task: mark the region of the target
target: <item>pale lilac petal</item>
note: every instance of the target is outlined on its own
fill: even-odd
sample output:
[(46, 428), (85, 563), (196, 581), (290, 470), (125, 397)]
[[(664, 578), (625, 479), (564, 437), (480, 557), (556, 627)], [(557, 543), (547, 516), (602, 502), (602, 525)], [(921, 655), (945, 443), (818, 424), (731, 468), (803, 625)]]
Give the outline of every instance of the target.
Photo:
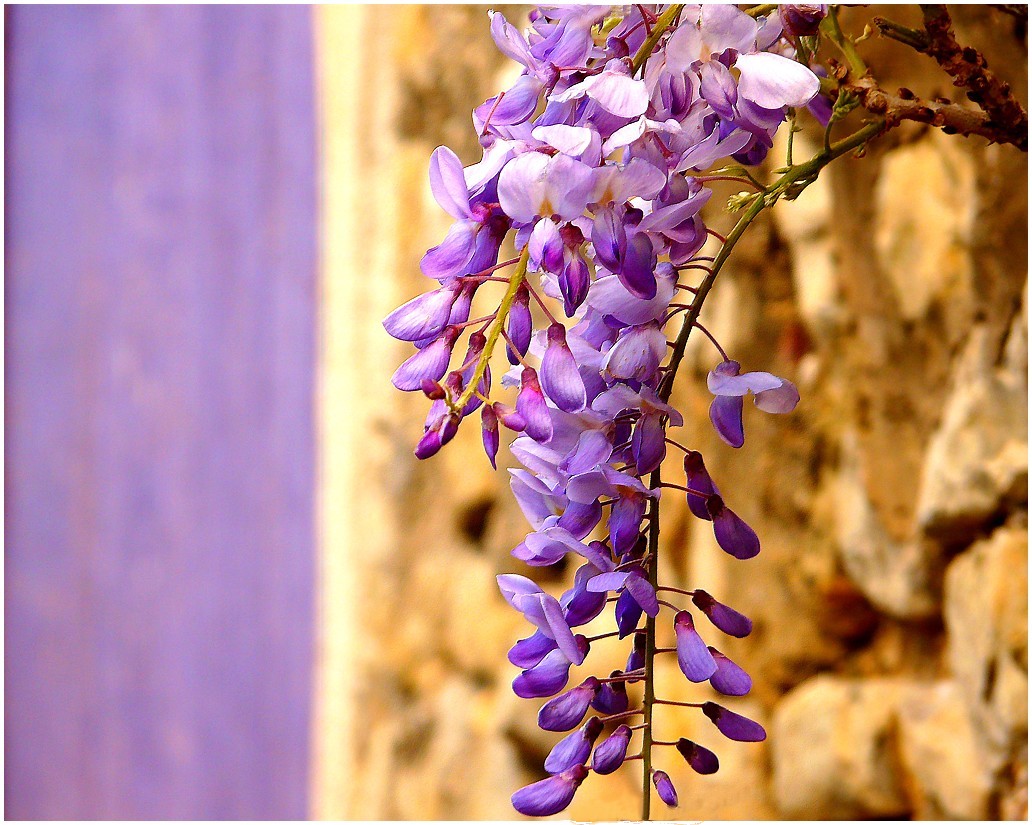
[(798, 391), (794, 384), (786, 380), (782, 380), (782, 386), (773, 389), (757, 392), (754, 397), (754, 401), (757, 407), (766, 412), (773, 413), (788, 413), (794, 410), (800, 399)]
[(596, 130), (583, 126), (573, 126), (561, 124), (538, 126), (531, 132), (533, 137), (569, 156), (579, 159), (595, 147), (600, 150), (600, 138)]
[(540, 380), (542, 389), (558, 408), (567, 412), (576, 412), (584, 409), (586, 402), (586, 390), (573, 355), (566, 341), (565, 328), (559, 324), (552, 324), (548, 330), (548, 346), (541, 363)]
[(587, 95), (605, 110), (622, 118), (636, 118), (645, 113), (648, 107), (649, 99), (648, 91), (644, 82), (619, 73), (606, 71), (589, 78), (585, 81)]
[(664, 314), (673, 298), (675, 278), (662, 266), (657, 269), (657, 293), (651, 300), (644, 300), (632, 294), (617, 275), (605, 275), (595, 280), (590, 286), (587, 298), (588, 305), (599, 311), (612, 316), (622, 323), (632, 325), (638, 325), (659, 319)]
[(458, 333), (449, 328), (453, 333), (443, 335), (431, 344), (418, 351), (399, 366), (393, 375), (391, 380), (395, 387), (403, 391), (420, 391), (424, 379), (439, 381), (446, 372), (451, 358), (452, 348)]
[(572, 477), (566, 485), (566, 495), (572, 501), (583, 503), (590, 503), (605, 495), (614, 495), (616, 490), (601, 470), (594, 470)]
[(418, 341), (438, 335), (448, 321), (452, 305), (456, 298), (458, 287), (448, 286), (426, 293), (409, 301), (389, 314), (383, 321), (383, 326), (392, 337), (406, 341)]
[(460, 160), (451, 149), (440, 145), (431, 155), (429, 176), (432, 193), (440, 206), (457, 220), (472, 219), (473, 215), (469, 207), (469, 193), (467, 189), (462, 165)]
[(609, 378), (619, 380), (629, 380), (648, 381), (655, 373), (666, 354), (666, 336), (656, 323), (626, 328), (617, 341), (607, 354), (603, 364), (603, 372)]
[(527, 67), (536, 66), (536, 61), (531, 54), (529, 45), (520, 31), (509, 23), (502, 13), (489, 10), (491, 35), (500, 51), (513, 60)]
[(595, 576), (589, 580), (586, 586), (589, 591), (594, 592), (599, 592), (618, 591), (624, 586), (628, 578), (632, 574), (625, 572), (608, 572)]
[(710, 392), (715, 395), (728, 396), (743, 396), (749, 392), (758, 393), (779, 388), (786, 382), (782, 379), (767, 372), (748, 372), (744, 374), (738, 374), (740, 367), (736, 361), (724, 361), (707, 374), (707, 386)]
[(756, 40), (759, 25), (756, 20), (733, 5), (717, 3), (702, 6), (699, 24), (705, 41), (716, 55), (730, 48), (740, 52), (752, 51)]
[(420, 269), (427, 276), (441, 281), (467, 274), (467, 266), (474, 254), (476, 242), (476, 233), (479, 225), (473, 221), (459, 221), (452, 225), (443, 241), (426, 252), (420, 262)]
[(740, 96), (766, 109), (779, 109), (786, 106), (795, 107), (805, 106), (820, 90), (820, 79), (807, 67), (791, 59), (769, 52), (752, 54), (740, 54), (734, 66), (740, 71), (738, 90)]

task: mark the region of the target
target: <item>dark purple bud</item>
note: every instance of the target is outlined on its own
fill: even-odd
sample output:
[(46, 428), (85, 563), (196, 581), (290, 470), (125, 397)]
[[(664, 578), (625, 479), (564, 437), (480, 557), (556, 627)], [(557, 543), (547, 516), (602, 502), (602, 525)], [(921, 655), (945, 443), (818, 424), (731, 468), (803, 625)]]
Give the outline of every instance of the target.
[(690, 766), (699, 774), (706, 775), (716, 773), (719, 768), (719, 762), (717, 756), (711, 751), (685, 738), (680, 738), (676, 744), (676, 748)]
[(428, 399), (433, 400), (441, 400), (445, 398), (446, 394), (442, 385), (437, 381), (429, 379), (424, 379), (421, 383), (421, 389)]
[(724, 442), (735, 448), (741, 448), (744, 444), (744, 431), (742, 418), (744, 401), (742, 396), (715, 396), (710, 406), (709, 413), (711, 421), (717, 433)]
[(633, 672), (641, 670), (645, 666), (646, 650), (646, 638), (644, 633), (638, 633), (634, 637), (632, 650), (627, 661), (625, 672)]
[(688, 489), (696, 491), (703, 495), (686, 494), (689, 507), (692, 513), (700, 519), (711, 520), (710, 514), (706, 508), (706, 498), (711, 495), (719, 495), (719, 491), (713, 482), (705, 467), (702, 455), (696, 451), (689, 451), (684, 458), (684, 468), (686, 476), (686, 485)]
[(712, 702), (705, 702), (702, 707), (704, 714), (713, 722), (723, 735), (732, 740), (746, 742), (754, 742), (763, 741), (766, 737), (765, 731), (760, 724), (743, 716), (732, 712)]
[(540, 378), (542, 389), (558, 408), (567, 412), (577, 412), (583, 409), (586, 403), (586, 390), (575, 359), (566, 341), (566, 330), (561, 324), (552, 324), (547, 331), (548, 344), (541, 365)]
[(537, 373), (532, 367), (524, 367), (521, 376), (521, 389), (517, 398), (516, 411), (526, 423), (525, 431), (527, 435), (539, 442), (546, 442), (551, 438), (553, 431), (551, 417), (538, 380)]
[(559, 277), (559, 287), (564, 300), (564, 310), (567, 317), (571, 317), (584, 301), (587, 295), (590, 283), (590, 274), (586, 262), (578, 255), (574, 255), (564, 267)]
[(592, 757), (592, 770), (601, 775), (606, 775), (615, 772), (624, 761), (632, 733), (628, 725), (622, 724), (596, 748)]
[(588, 773), (588, 769), (582, 765), (575, 765), (569, 770), (536, 782), (517, 791), (511, 797), (512, 805), (516, 811), (527, 816), (549, 816), (559, 813), (567, 808), (572, 800), (577, 789)]
[(656, 296), (658, 286), (655, 274), (656, 258), (651, 241), (645, 232), (635, 232), (627, 241), (626, 252), (616, 273), (621, 282), (632, 295), (643, 300), (650, 300)]
[(778, 4), (778, 11), (783, 28), (789, 34), (795, 36), (812, 36), (817, 34), (820, 23), (828, 13), (828, 4)]
[(588, 677), (578, 686), (546, 702), (539, 711), (538, 722), (540, 729), (551, 731), (570, 731), (581, 722), (592, 700), (598, 692), (601, 686), (596, 677)]
[(689, 680), (697, 683), (705, 681), (711, 677), (716, 670), (716, 664), (705, 643), (697, 632), (690, 614), (686, 611), (681, 611), (676, 615), (674, 626), (676, 641), (677, 658), (680, 669)]
[(569, 679), (569, 670), (572, 663), (560, 650), (556, 649), (546, 654), (538, 664), (517, 676), (512, 683), (513, 692), (522, 698), (540, 698), (553, 696), (561, 691), (566, 685)]
[(668, 775), (664, 771), (656, 770), (653, 773), (652, 779), (661, 800), (670, 807), (677, 807), (678, 803), (677, 793)]
[[(507, 333), (508, 337), (517, 349), (520, 356), (525, 356), (529, 348), (533, 330), (533, 321), (529, 305), (530, 295), (526, 284), (521, 284), (518, 288), (514, 301), (510, 309), (507, 324)], [(507, 356), (510, 363), (516, 365), (521, 362), (513, 350), (507, 343)]]
[(720, 496), (712, 495), (705, 502), (713, 523), (714, 533), (718, 545), (726, 552), (736, 558), (743, 560), (755, 557), (760, 551), (760, 544), (757, 534), (736, 514), (725, 506)]
[(641, 607), (629, 592), (625, 591), (618, 598), (615, 610), (615, 615), (620, 639), (624, 638), (636, 630), (643, 612)]
[(538, 630), (530, 637), (517, 641), (510, 649), (508, 653), (508, 659), (514, 665), (522, 669), (534, 668), (546, 655), (557, 648), (557, 644), (555, 640), (545, 635), (542, 631)]
[(499, 430), (497, 417), (491, 404), (485, 404), (482, 408), (482, 431), (484, 448), (493, 469), (497, 469), (496, 462), (496, 458), (499, 447)]
[[(625, 683), (621, 681), (607, 682), (600, 685), (600, 689), (591, 702), (591, 706), (605, 715), (611, 715), (621, 713), (627, 710), (629, 706), (629, 701), (626, 689)], [(623, 671), (615, 670), (609, 676), (614, 677), (622, 675)]]
[(748, 694), (752, 686), (752, 679), (743, 669), (713, 647), (708, 647), (709, 651), (713, 657), (717, 667), (716, 671), (710, 679), (710, 685), (721, 694), (732, 696), (740, 696)]
[(592, 717), (581, 728), (565, 737), (556, 744), (544, 761), (544, 769), (550, 773), (557, 774), (567, 770), (575, 765), (582, 765), (587, 761), (594, 743), (603, 729), (604, 725), (598, 717)]
[(728, 635), (740, 638), (748, 636), (752, 629), (752, 622), (744, 615), (717, 601), (707, 592), (697, 589), (692, 596), (693, 603), (707, 616), (713, 625)]

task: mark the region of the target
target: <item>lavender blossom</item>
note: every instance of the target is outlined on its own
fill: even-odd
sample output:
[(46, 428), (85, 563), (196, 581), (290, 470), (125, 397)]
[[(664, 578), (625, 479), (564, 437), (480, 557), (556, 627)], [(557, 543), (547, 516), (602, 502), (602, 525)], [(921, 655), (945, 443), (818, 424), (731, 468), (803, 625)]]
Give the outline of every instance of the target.
[[(820, 105), (818, 75), (793, 57), (824, 7), (781, 6), (778, 14), (756, 20), (732, 5), (684, 5), (675, 22), (665, 6), (541, 6), (531, 11), (529, 28), (522, 32), (498, 12), (490, 12), (490, 33), (499, 50), (521, 67), (515, 82), (474, 109), (473, 122), (483, 153), (478, 162), (465, 167), (452, 150), (439, 146), (430, 157), (430, 192), (453, 222), (440, 242), (425, 253), (419, 267), (437, 286), (394, 311), (383, 321), (388, 334), (415, 347), (391, 378), (398, 390), (424, 393), (431, 404), (414, 454), (427, 459), (453, 440), (464, 419), (479, 410), (484, 452), (494, 468), (505, 431), (517, 434), (508, 451), (523, 466), (510, 470), (512, 492), (530, 527), (511, 555), (533, 568), (576, 561), (573, 583), (558, 598), (524, 575), (498, 575), (499, 592), (532, 628), (507, 654), (518, 673), (511, 687), (520, 698), (546, 699), (537, 712), (541, 729), (569, 733), (555, 745), (543, 764), (551, 776), (513, 793), (513, 807), (525, 815), (548, 816), (565, 810), (587, 773), (610, 774), (626, 762), (634, 723), (620, 725), (595, 748), (606, 722), (641, 716), (651, 726), (651, 697), (643, 702), (637, 682), (652, 679), (656, 647), (655, 623), (672, 607), (677, 663), (688, 681), (734, 696), (748, 694), (752, 683), (746, 672), (702, 638), (685, 601), (728, 636), (744, 637), (752, 630), (749, 619), (704, 592), (657, 587), (656, 537), (662, 466), (673, 449), (683, 450), (684, 487), (692, 514), (711, 523), (718, 546), (737, 559), (753, 558), (761, 547), (755, 532), (726, 504), (700, 453), (669, 438), (669, 429), (684, 425), (683, 416), (669, 401), (678, 359), (668, 360), (675, 319), (695, 294), (693, 321), (706, 293), (688, 280), (713, 259), (699, 256), (709, 236), (703, 211), (712, 195), (705, 169), (762, 161), (789, 110)], [(764, 372), (747, 372), (725, 356), (706, 379), (714, 398), (709, 413), (719, 437), (735, 448), (744, 444), (743, 399), (750, 392), (761, 411), (787, 413), (800, 400), (793, 383)], [(569, 685), (571, 667), (585, 664), (594, 642), (629, 647), (626, 669)], [(761, 726), (710, 701), (698, 706), (730, 740), (760, 741)], [(682, 737), (676, 749), (700, 775), (718, 770), (717, 755)], [(677, 806), (677, 793), (665, 771), (644, 772), (665, 804)], [(471, 321), (472, 306), (484, 304), (482, 291), (500, 290), (494, 313)], [(492, 376), (492, 352), (504, 345), (510, 370)], [(615, 628), (589, 637), (576, 631), (598, 620)], [(519, 257), (499, 264), (500, 248), (510, 238)], [(650, 54), (639, 53), (661, 19), (674, 24), (649, 38)], [(536, 313), (549, 322), (535, 328)]]

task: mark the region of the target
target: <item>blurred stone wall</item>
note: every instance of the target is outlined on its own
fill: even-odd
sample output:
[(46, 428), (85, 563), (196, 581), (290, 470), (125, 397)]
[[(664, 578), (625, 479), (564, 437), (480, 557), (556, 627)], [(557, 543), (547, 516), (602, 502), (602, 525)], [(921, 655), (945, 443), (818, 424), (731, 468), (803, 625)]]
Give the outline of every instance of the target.
[[(769, 370), (797, 381), (804, 400), (792, 416), (765, 416), (746, 405), (747, 446), (737, 452), (721, 444), (708, 425), (705, 375), (717, 359), (701, 336), (692, 343), (675, 394), (687, 422), (677, 438), (701, 450), (722, 491), (762, 537), (763, 553), (744, 564), (725, 556), (675, 496), (663, 497), (662, 578), (682, 586), (702, 587), (754, 618), (755, 633), (724, 646), (754, 676), (754, 692), (733, 705), (764, 721), (770, 736), (762, 746), (726, 742), (695, 711), (657, 712), (664, 737), (691, 736), (719, 751), (722, 769), (705, 779), (663, 754), (683, 802), (677, 814), (695, 819), (1026, 818), (1027, 809), (1027, 158), (1016, 150), (913, 127), (882, 138), (860, 159), (841, 159), (795, 203), (783, 203), (751, 229), (719, 281), (702, 318), (746, 369)], [(388, 338), (378, 323), (391, 309), (429, 286), (416, 265), (423, 251), (441, 239), (449, 221), (428, 194), (427, 159), (434, 146), (447, 142), (467, 163), (479, 158), (468, 111), (503, 85), (505, 66), (490, 42), (485, 5), (321, 8), (325, 154), (323, 439), (321, 674), (313, 815), (327, 818), (510, 819), (509, 793), (541, 775), (540, 763), (557, 737), (535, 729), (537, 703), (514, 698), (506, 650), (527, 628), (496, 592), (496, 573), (529, 571), (508, 555), (527, 528), (508, 491), (506, 472), (490, 472), (474, 422), (431, 462), (411, 457), (425, 411), (424, 398), (394, 392), (387, 379), (407, 349)], [(957, 9), (959, 38), (985, 49), (991, 65), (1025, 95), (1025, 39), (1012, 17), (982, 7)], [(932, 61), (874, 37), (862, 46), (884, 87), (961, 99)], [(641, 768), (634, 762), (610, 778), (589, 777), (565, 817), (584, 820), (637, 817)], [(704, 691), (685, 683), (674, 663), (661, 662), (660, 694), (687, 699)], [(878, 13), (914, 23), (905, 8), (849, 10), (852, 27)], [(543, 585), (560, 592), (573, 569), (534, 571)], [(591, 659), (621, 665), (627, 652), (616, 643)], [(717, 229), (733, 223), (714, 197), (709, 218)], [(819, 144), (819, 133), (798, 135), (796, 157)]]

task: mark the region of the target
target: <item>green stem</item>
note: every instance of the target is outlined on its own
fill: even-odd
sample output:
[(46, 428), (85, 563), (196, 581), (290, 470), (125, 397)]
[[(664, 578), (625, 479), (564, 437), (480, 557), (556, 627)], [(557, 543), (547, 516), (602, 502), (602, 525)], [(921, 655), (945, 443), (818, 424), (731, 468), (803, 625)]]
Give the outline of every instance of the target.
[(663, 13), (656, 21), (652, 28), (651, 33), (646, 39), (635, 55), (632, 61), (632, 76), (638, 72), (657, 45), (664, 34), (677, 18), (685, 4), (674, 4)]
[(842, 53), (850, 67), (850, 71), (857, 77), (862, 77), (868, 73), (868, 68), (857, 50), (853, 41), (844, 35), (839, 25), (838, 16), (839, 6), (832, 5), (827, 16), (821, 24), (821, 28), (824, 32), (836, 45)]
[(462, 410), (473, 396), (486, 370), (495, 346), (504, 328), (508, 315), (520, 286), (526, 278), (529, 258), (529, 244), (521, 254), (509, 283), (508, 289), (503, 297), (493, 323), (487, 332), (485, 346), (480, 355), (471, 379), (457, 400), (449, 403), (450, 410), (457, 413)]

